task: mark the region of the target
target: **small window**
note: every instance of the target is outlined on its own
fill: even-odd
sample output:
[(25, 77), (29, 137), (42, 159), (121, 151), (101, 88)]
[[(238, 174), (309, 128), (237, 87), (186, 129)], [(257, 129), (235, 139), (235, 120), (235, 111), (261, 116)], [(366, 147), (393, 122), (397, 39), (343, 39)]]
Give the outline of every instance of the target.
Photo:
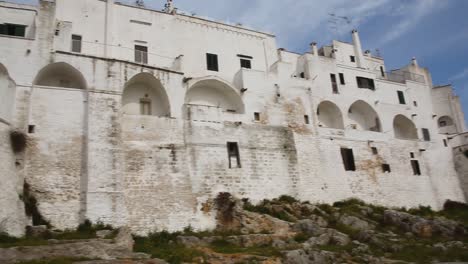
[(227, 144), (228, 154), (229, 164), (229, 168), (241, 168), (240, 157), (238, 143), (236, 142), (228, 142)]
[(418, 107), (418, 105), (417, 101), (413, 101), (413, 105), (416, 107)]
[(411, 158), (415, 158), (415, 156), (414, 152), (410, 152), (410, 156)]
[(344, 74), (343, 73), (339, 73), (340, 84), (343, 85), (345, 85), (345, 81)]
[(8, 24), (0, 24), (0, 35), (5, 35), (21, 37), (25, 37), (26, 27), (25, 25), (10, 24), (6, 23)]
[(380, 66), (380, 70), (382, 78), (383, 77), (385, 77), (385, 72), (383, 66)]
[(81, 53), (82, 49), (82, 36), (76, 35), (72, 35), (72, 52)]
[(445, 147), (448, 147), (448, 143), (447, 139), (443, 139), (443, 143)]
[(305, 124), (310, 124), (309, 116), (308, 115), (304, 115), (304, 120)]
[(330, 77), (332, 85), (332, 90), (334, 94), (338, 94), (338, 87), (337, 83), (336, 76), (335, 74), (330, 74)]
[(375, 84), (373, 79), (371, 79), (363, 77), (356, 77), (358, 88), (363, 88), (373, 90), (375, 90)]
[(145, 64), (149, 63), (148, 62), (148, 48), (145, 46), (135, 45), (135, 62)]
[(57, 29), (55, 31), (55, 36), (59, 36), (60, 35), (60, 31), (61, 30)]
[(29, 125), (28, 128), (28, 133), (31, 134), (35, 133), (35, 125)]
[(207, 63), (207, 70), (212, 71), (219, 71), (218, 60), (218, 55), (214, 54), (207, 53), (206, 55)]
[(151, 100), (148, 98), (144, 98), (140, 99), (140, 114), (143, 115), (152, 115), (151, 106)]
[(299, 76), (301, 77), (299, 78), (305, 79), (305, 73), (303, 72), (301, 72)]
[(254, 120), (256, 121), (260, 121), (260, 113), (259, 112), (255, 112), (254, 115)]
[(397, 91), (399, 102), (401, 104), (406, 104), (405, 97), (403, 91)]
[(421, 175), (421, 172), (419, 162), (418, 160), (411, 160), (411, 165), (413, 170), (413, 174), (416, 175)]
[(251, 60), (247, 59), (240, 59), (241, 68), (251, 69)]
[(345, 148), (341, 148), (341, 153), (345, 170), (348, 171), (356, 171), (355, 163), (354, 159), (353, 150), (351, 149)]
[(355, 61), (355, 56), (350, 56), (350, 61), (354, 63)]
[(378, 149), (376, 147), (372, 147), (371, 150), (372, 150), (372, 154), (374, 155), (378, 155)]
[(389, 164), (382, 164), (382, 169), (384, 173), (386, 172), (390, 173), (391, 172), (391, 168)]
[(422, 130), (424, 141), (430, 141), (431, 139), (429, 129), (425, 128), (422, 128)]

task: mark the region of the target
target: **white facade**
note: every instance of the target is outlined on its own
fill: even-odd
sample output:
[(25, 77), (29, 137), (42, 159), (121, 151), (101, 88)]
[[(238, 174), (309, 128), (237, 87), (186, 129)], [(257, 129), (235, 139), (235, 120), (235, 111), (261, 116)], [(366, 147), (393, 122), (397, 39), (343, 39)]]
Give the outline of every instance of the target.
[[(178, 230), (190, 225), (197, 228), (212, 228), (215, 222), (207, 201), (222, 190), (257, 201), (286, 194), (315, 202), (330, 202), (355, 197), (373, 203), (392, 206), (428, 205), (439, 209), (447, 199), (465, 201), (461, 181), (464, 176), (455, 170), (452, 147), (467, 148), (462, 144), (452, 145), (451, 137), (464, 131), (463, 113), (450, 88), (433, 88), (430, 74), (415, 61), (401, 70), (386, 73), (383, 59), (362, 51), (358, 33), (353, 31), (353, 43), (333, 41), (332, 45), (321, 48), (312, 45), (310, 53), (298, 54), (277, 48), (273, 35), (170, 12), (160, 12), (102, 0), (42, 0), (38, 7), (0, 2), (0, 22), (27, 26), (23, 36), (0, 35), (0, 64), (17, 92), (12, 94), (2, 80), (0, 89), (3, 126), (11, 126), (29, 133), (30, 145), (21, 158), (3, 152), (1, 177), (25, 180), (31, 187), (43, 216), (56, 228), (71, 228), (86, 219), (108, 223), (117, 226), (128, 225), (139, 234), (161, 229)], [(455, 130), (443, 131), (439, 128), (441, 116), (450, 116)], [(0, 204), (15, 211), (10, 200), (15, 198), (1, 196)], [(6, 145), (8, 128), (0, 130)], [(354, 160), (342, 158), (352, 149)], [(15, 170), (15, 158), (23, 161)], [(0, 221), (7, 215), (1, 210)]]

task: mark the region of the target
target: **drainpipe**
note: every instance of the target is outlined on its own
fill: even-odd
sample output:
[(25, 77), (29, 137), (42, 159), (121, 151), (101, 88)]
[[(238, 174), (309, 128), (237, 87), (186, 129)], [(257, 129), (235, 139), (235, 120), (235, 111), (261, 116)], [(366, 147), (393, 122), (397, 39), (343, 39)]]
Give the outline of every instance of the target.
[(114, 0), (107, 0), (105, 12), (105, 18), (104, 33), (105, 31), (104, 38), (104, 57), (111, 57), (112, 55), (112, 46), (111, 48), (112, 42), (112, 28), (113, 22), (112, 24), (113, 18), (113, 12)]
[(366, 65), (367, 67), (365, 60), (362, 50), (362, 48), (360, 38), (357, 30), (355, 28), (352, 32), (352, 36), (354, 49), (355, 53), (357, 66), (360, 68), (367, 68)]

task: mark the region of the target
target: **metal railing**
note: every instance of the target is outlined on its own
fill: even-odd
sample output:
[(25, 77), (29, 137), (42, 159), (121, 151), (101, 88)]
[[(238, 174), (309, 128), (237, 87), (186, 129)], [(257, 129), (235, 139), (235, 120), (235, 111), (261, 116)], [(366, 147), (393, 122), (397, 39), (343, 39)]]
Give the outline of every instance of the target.
[(421, 83), (425, 83), (425, 79), (423, 75), (412, 73), (407, 71), (397, 70), (393, 70), (395, 71), (385, 72), (385, 76), (382, 76), (382, 73), (379, 71), (375, 73), (380, 77), (377, 78), (395, 82), (402, 83), (404, 84), (408, 80)]

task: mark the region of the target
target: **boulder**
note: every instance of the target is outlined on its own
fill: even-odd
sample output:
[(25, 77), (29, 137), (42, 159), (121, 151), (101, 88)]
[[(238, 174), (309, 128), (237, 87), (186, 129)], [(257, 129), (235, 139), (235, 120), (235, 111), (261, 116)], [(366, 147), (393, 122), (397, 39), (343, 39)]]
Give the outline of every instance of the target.
[(300, 232), (311, 236), (317, 236), (323, 234), (324, 230), (316, 221), (309, 219), (305, 219), (297, 222), (292, 226), (292, 230), (296, 232)]
[(376, 227), (371, 224), (370, 224), (366, 221), (354, 216), (344, 215), (339, 218), (338, 223), (349, 227), (354, 230), (360, 231), (364, 230), (373, 229)]

